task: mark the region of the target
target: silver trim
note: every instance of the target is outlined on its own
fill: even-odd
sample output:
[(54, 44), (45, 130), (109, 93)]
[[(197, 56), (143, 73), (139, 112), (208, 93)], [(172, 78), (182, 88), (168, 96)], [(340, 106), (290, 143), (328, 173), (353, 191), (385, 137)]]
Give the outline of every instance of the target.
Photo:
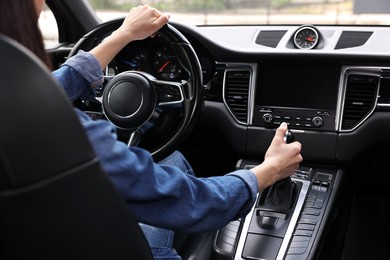
[[(218, 63), (226, 66), (224, 73), (223, 82), (223, 90), (222, 96), (224, 104), (237, 123), (245, 125), (249, 125), (252, 124), (253, 111), (254, 107), (254, 96), (256, 77), (257, 68), (257, 64), (255, 63)], [(249, 90), (248, 95), (248, 103), (247, 112), (248, 110), (247, 118), (246, 122), (243, 122), (237, 119), (236, 117), (229, 107), (225, 97), (225, 91), (226, 73), (230, 71), (248, 71), (250, 74), (249, 84), (248, 89)]]
[(380, 79), (381, 77), (381, 69), (390, 69), (390, 67), (365, 67), (353, 66), (349, 67), (345, 65), (342, 69), (342, 80), (341, 84), (342, 88), (342, 92), (339, 101), (340, 106), (338, 118), (339, 118), (339, 121), (337, 129), (341, 132), (352, 132), (365, 122), (374, 112), (378, 104), (378, 98), (380, 87), (380, 82), (379, 80), (376, 92), (376, 96), (373, 108), (368, 113), (356, 126), (351, 129), (342, 129), (343, 115), (345, 104), (345, 99), (347, 84), (347, 77), (351, 74), (374, 76)]
[[(303, 207), (304, 202), (310, 186), (310, 181), (306, 180), (296, 179), (298, 178), (292, 178), (292, 180), (302, 182), (302, 186), (299, 194), (297, 202), (288, 227), (276, 259), (278, 260), (282, 260), (287, 252), (288, 246), (292, 237), (294, 229), (296, 225), (301, 211)], [(251, 220), (254, 214), (255, 206), (253, 206), (251, 210), (245, 219), (243, 227), (240, 236), (239, 241), (235, 255), (233, 260), (243, 260), (242, 255), (245, 243), (246, 238)]]
[(303, 185), (302, 186), (293, 214), (291, 218), (291, 220), (282, 243), (278, 254), (276, 259), (278, 260), (282, 260), (286, 254), (288, 249), (288, 246), (293, 235), (294, 230), (296, 225), (298, 221), (299, 216), (304, 204), (306, 196), (308, 192), (309, 188), (311, 182), (306, 180), (301, 180), (293, 178), (292, 179), (292, 180), (301, 181)]
[[(300, 27), (294, 34), (293, 41), (296, 48), (304, 50), (309, 50), (314, 48), (317, 46), (320, 39), (318, 29), (314, 27), (309, 25), (307, 25)], [(307, 47), (306, 48), (301, 46), (297, 41), (297, 37), (300, 32), (304, 30), (310, 30), (314, 33), (316, 37), (314, 42), (311, 46)]]
[(377, 103), (377, 107), (380, 108), (388, 108), (386, 109), (390, 108), (390, 104), (384, 103)]

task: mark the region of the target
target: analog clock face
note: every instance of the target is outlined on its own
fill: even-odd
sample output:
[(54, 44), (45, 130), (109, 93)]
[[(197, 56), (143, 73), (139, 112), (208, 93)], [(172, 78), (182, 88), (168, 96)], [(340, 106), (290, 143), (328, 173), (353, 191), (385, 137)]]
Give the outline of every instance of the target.
[(314, 48), (317, 44), (319, 40), (319, 35), (317, 31), (317, 30), (312, 27), (303, 27), (299, 29), (298, 29), (294, 36), (294, 43), (297, 48), (302, 49), (310, 49)]

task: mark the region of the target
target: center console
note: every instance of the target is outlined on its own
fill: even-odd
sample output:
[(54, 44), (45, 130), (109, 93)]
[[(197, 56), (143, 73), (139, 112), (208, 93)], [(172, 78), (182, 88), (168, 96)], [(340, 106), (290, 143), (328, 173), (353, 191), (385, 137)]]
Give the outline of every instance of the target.
[[(300, 167), (291, 178), (296, 190), (293, 194), (291, 207), (284, 208), (270, 207), (264, 204), (264, 191), (258, 194), (257, 200), (250, 213), (243, 219), (239, 219), (231, 222), (226, 226), (218, 231), (213, 242), (213, 250), (215, 255), (215, 259), (232, 259), (236, 260), (251, 259), (280, 259), (293, 260), (312, 259), (318, 250), (320, 241), (323, 235), (326, 222), (332, 208), (330, 204), (338, 185), (339, 172), (335, 169), (308, 167)], [(246, 160), (240, 160), (236, 168), (245, 169), (249, 169), (258, 164), (258, 162)]]

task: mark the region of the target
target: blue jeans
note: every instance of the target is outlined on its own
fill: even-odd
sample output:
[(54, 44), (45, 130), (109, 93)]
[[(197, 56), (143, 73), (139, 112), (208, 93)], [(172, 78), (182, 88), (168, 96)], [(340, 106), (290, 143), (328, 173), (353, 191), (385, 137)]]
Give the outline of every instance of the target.
[[(139, 223), (140, 226), (152, 251), (154, 259), (166, 259), (164, 260), (182, 259), (173, 248), (174, 231), (167, 229), (148, 225), (143, 223)], [(164, 159), (159, 162), (159, 164), (163, 164), (172, 165), (177, 167), (188, 174), (194, 175), (193, 170), (189, 163), (183, 155), (180, 152), (176, 151)]]

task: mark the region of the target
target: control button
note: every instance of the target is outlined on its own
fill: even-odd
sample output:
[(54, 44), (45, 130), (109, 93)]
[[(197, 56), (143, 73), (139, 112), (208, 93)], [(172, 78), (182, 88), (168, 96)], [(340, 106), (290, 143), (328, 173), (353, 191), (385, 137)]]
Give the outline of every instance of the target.
[(263, 119), (266, 123), (270, 123), (271, 122), (273, 117), (272, 116), (271, 114), (267, 113), (265, 114), (264, 114), (262, 118), (263, 118)]
[(307, 196), (305, 201), (308, 202), (314, 202), (316, 197), (316, 194), (317, 192), (314, 193), (313, 191), (311, 194), (310, 192)]
[(322, 192), (326, 193), (327, 191), (327, 187), (321, 186), (319, 188), (320, 193), (321, 192)]
[(291, 242), (290, 247), (291, 248), (302, 247), (300, 248), (304, 247), (307, 247), (309, 243), (309, 240), (305, 241), (299, 242)]
[(305, 252), (307, 247), (296, 247), (292, 248), (289, 248), (287, 254), (303, 254)]
[(307, 215), (318, 216), (320, 215), (320, 211), (312, 208), (306, 208), (302, 211), (302, 215)]
[(302, 236), (311, 237), (313, 233), (312, 231), (308, 230), (296, 230), (294, 233), (295, 236)]
[(330, 186), (329, 185), (329, 182), (325, 181), (322, 181), (320, 185), (326, 187)]
[(311, 208), (314, 206), (314, 202), (306, 202), (304, 205), (304, 207)]
[(323, 205), (323, 201), (321, 200), (316, 200), (313, 206), (315, 208), (321, 209)]
[(306, 230), (313, 231), (315, 226), (310, 224), (298, 224), (296, 228), (298, 230)]
[(317, 127), (321, 127), (323, 124), (323, 119), (321, 117), (317, 116), (315, 117), (314, 117), (312, 121), (314, 126)]
[(309, 242), (311, 238), (306, 236), (293, 236), (292, 238), (292, 242), (305, 242), (309, 243)]
[(320, 186), (318, 185), (312, 185), (311, 189), (314, 191), (318, 191)]
[(308, 224), (315, 225), (317, 223), (317, 219), (313, 217), (305, 216), (303, 216), (299, 219), (298, 224)]

